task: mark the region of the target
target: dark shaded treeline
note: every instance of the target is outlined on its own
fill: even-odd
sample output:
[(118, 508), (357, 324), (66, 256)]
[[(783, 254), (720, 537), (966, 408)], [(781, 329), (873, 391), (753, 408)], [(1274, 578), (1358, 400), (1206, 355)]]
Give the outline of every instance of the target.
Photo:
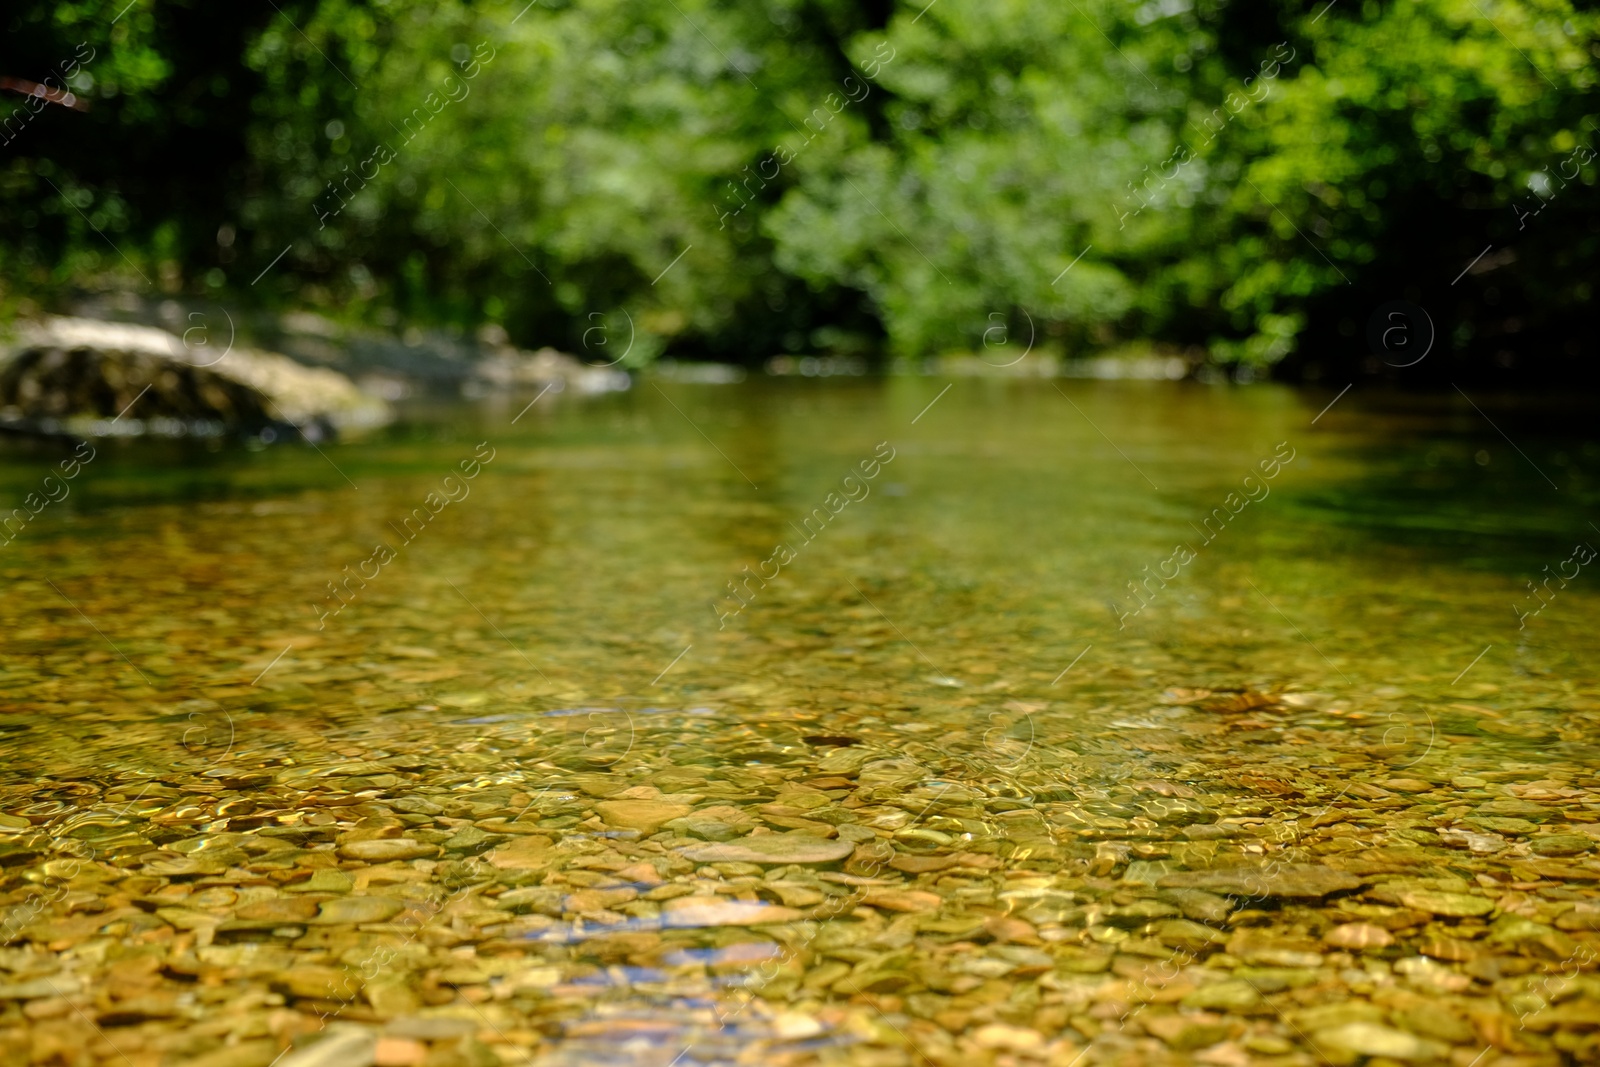
[[(84, 112), (10, 92), (0, 104), (1, 300), (10, 313), (111, 284), (266, 307), (308, 307), (379, 323), (502, 324), (518, 341), (580, 351), (626, 327), (636, 360), (664, 353), (754, 362), (776, 353), (828, 351), (917, 356), (977, 347), (997, 322), (1036, 335), (1044, 349), (1079, 355), (1152, 341), (1198, 360), (1256, 366), (1290, 378), (1590, 383), (1595, 352), (1586, 312), (1596, 283), (1595, 16), (1587, 5), (1499, 3), (1491, 20), (1437, 0), (1389, 6), (1153, 2), (1142, 6), (1023, 4), (998, 9), (803, 0), (681, 6), (320, 0), (230, 7), (178, 0), (15, 4), (0, 19), (0, 74), (71, 90), (90, 105)], [(1421, 363), (1369, 353), (1372, 316), (1397, 300), (1421, 307), (1432, 322), (1433, 350)], [(1426, 344), (1429, 325), (1410, 317), (1410, 343)]]

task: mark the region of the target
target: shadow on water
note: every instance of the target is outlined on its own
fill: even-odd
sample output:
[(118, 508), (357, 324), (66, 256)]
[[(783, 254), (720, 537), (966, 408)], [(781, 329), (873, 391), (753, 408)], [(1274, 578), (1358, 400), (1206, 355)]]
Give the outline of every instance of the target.
[(1357, 470), (1348, 480), (1302, 492), (1287, 490), (1285, 504), (1305, 523), (1365, 532), (1376, 542), (1451, 555), (1461, 567), (1513, 574), (1542, 568), (1552, 552), (1600, 534), (1590, 524), (1591, 508), (1600, 498), (1600, 442), (1592, 432), (1598, 404), (1591, 398), (1474, 397), (1478, 410), (1459, 394), (1420, 396), (1389, 394), (1351, 396), (1321, 425)]

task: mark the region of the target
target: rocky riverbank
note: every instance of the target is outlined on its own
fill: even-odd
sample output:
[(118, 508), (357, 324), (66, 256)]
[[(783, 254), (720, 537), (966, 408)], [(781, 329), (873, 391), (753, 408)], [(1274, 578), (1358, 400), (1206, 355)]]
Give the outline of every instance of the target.
[(189, 313), (196, 324), (185, 330), (185, 310), (176, 304), (152, 309), (133, 307), (169, 328), (93, 317), (52, 317), (22, 322), (0, 340), (0, 429), (30, 434), (210, 436), (275, 428), (295, 430), (312, 439), (358, 432), (392, 420), (391, 402), (414, 396), (460, 395), (475, 399), (547, 392), (583, 396), (627, 390), (631, 375), (614, 367), (592, 366), (548, 347), (531, 352), (511, 346), (503, 332), (488, 328), (473, 342), (413, 332), (401, 338), (345, 326), (302, 312), (256, 326), (256, 332), (283, 353), (236, 343), (231, 320), (214, 330), (211, 316)]
[(392, 418), (388, 403), (361, 391), (348, 377), (333, 370), (306, 367), (283, 355), (233, 346), (196, 345), (155, 327), (77, 318), (53, 317), (20, 324), (0, 357), (0, 425), (25, 431), (100, 436), (141, 433), (213, 435), (288, 425), (313, 438), (378, 426)]

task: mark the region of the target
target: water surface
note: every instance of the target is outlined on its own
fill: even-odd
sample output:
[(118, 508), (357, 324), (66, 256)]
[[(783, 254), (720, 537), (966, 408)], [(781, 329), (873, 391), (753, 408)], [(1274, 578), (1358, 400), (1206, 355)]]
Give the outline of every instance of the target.
[[(1587, 915), (1599, 869), (1593, 573), (1574, 546), (1600, 543), (1588, 506), (1600, 450), (1569, 431), (1567, 416), (1447, 401), (1186, 384), (764, 379), (720, 387), (646, 380), (625, 396), (424, 408), (391, 431), (362, 441), (253, 450), (185, 443), (100, 442), (69, 494), (37, 515), (0, 552), (0, 848), (9, 857), (4, 940), (14, 982), (49, 973), (83, 993), (2, 1023), (16, 1036), (66, 1029), (81, 1009), (110, 1043), (153, 1064), (251, 1047), (273, 1055), (297, 1030), (389, 1025), (397, 1040), (435, 1041), (417, 1019), (464, 1019), (503, 1059), (535, 1062), (934, 1062), (948, 1054), (1311, 1063), (1354, 1020), (1424, 1043), (1405, 1057), (1444, 1059), (1452, 1048), (1577, 1056), (1556, 1023), (1501, 1041), (1468, 1007), (1522, 1021), (1555, 1010), (1530, 984), (1579, 960), (1589, 918), (1560, 922), (1559, 937), (1505, 936), (1505, 920)], [(844, 863), (786, 865), (686, 858), (708, 842), (775, 833), (849, 844)], [(1161, 878), (1202, 870), (1254, 868), (1260, 889), (1221, 894), (1238, 910), (1207, 918)], [(63, 458), (44, 446), (6, 445), (0, 489), (19, 504)], [(1355, 889), (1279, 896), (1289, 863), (1346, 872)], [(1404, 892), (1459, 892), (1484, 900), (1493, 913), (1453, 915), (1396, 903)], [(1395, 1007), (1400, 992), (1457, 1012), (1462, 1025), (1430, 1030)], [(251, 922), (240, 916), (265, 901), (320, 904), (324, 919)], [(781, 909), (762, 915), (674, 912), (671, 894)], [(1391, 944), (1352, 948), (1328, 932), (1353, 922), (1392, 928)], [(416, 856), (360, 856), (348, 845), (361, 837), (418, 842)], [(161, 955), (144, 985), (118, 986), (116, 959)], [(326, 902), (365, 896), (398, 901), (405, 911), (330, 913)], [(1319, 1003), (1378, 1005), (1349, 1019), (1295, 1016)], [(605, 805), (637, 801), (674, 825)], [(1251, 949), (1249, 930), (1279, 939), (1272, 951)], [(1151, 903), (1139, 922), (1110, 910)], [(118, 1011), (134, 995), (167, 1005)]]

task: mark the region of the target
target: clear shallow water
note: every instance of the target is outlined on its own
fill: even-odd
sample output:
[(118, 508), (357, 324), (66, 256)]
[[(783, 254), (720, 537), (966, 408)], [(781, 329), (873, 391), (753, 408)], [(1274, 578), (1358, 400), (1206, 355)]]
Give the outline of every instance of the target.
[[(6, 547), (8, 671), (23, 697), (31, 673), (66, 675), (82, 695), (151, 692), (128, 660), (160, 691), (228, 692), (249, 682), (281, 648), (293, 649), (262, 682), (277, 696), (330, 678), (382, 685), (393, 646), (432, 648), (440, 670), (486, 694), (510, 688), (523, 700), (590, 701), (651, 693), (692, 701), (737, 684), (837, 693), (870, 680), (931, 701), (970, 699), (928, 675), (979, 686), (1048, 684), (1088, 643), (1097, 646), (1057, 688), (1057, 700), (1117, 671), (1156, 672), (1165, 685), (1212, 680), (1362, 691), (1400, 683), (1437, 698), (1484, 645), (1496, 646), (1461, 684), (1538, 691), (1538, 679), (1579, 687), (1588, 574), (1546, 588), (1551, 605), (1522, 631), (1512, 605), (1537, 606), (1525, 586), (1595, 533), (1585, 519), (1589, 458), (1574, 441), (1523, 439), (1566, 484), (1559, 494), (1471, 412), (1426, 423), (1363, 411), (1357, 395), (1311, 428), (1319, 400), (1269, 388), (1225, 392), (1178, 385), (1069, 385), (1077, 410), (1049, 386), (961, 381), (912, 426), (937, 384), (898, 381), (667, 388), (681, 413), (650, 383), (617, 400), (533, 410), (512, 428), (513, 409), (435, 414), (388, 438), (324, 448), (224, 454), (106, 445), (73, 488)], [(743, 568), (761, 571), (780, 542), (796, 554), (774, 581), (740, 586), (752, 603), (718, 629)], [(54, 457), (9, 449), (3, 486), (19, 505)], [(453, 471), (470, 495), (446, 506), (424, 529), (398, 527)], [(1120, 628), (1116, 613), (1139, 607), (1127, 584), (1164, 570), (1179, 544), (1196, 554), (1173, 581), (1140, 587), (1150, 605)], [(829, 516), (824, 499), (854, 470), (868, 496)], [(1253, 471), (1269, 494), (1231, 515), (1227, 500)], [(896, 457), (871, 481), (854, 469), (883, 441)], [(470, 482), (456, 468), (485, 441), (496, 457)], [(1254, 468), (1282, 443), (1295, 457), (1270, 481)], [(326, 584), (350, 577), (339, 614)], [(368, 562), (382, 541), (397, 557), (380, 569)], [(349, 690), (325, 693), (324, 712), (349, 702)], [(691, 642), (697, 646), (652, 688), (654, 678)], [(822, 507), (827, 527), (798, 525)]]
[[(136, 941), (198, 963), (200, 987), (261, 993), (260, 1032), (207, 1031), (219, 1007), (169, 975), (180, 1008), (127, 1021), (102, 997), (110, 1033), (159, 1062), (293, 1035), (270, 1010), (349, 1001), (334, 1017), (369, 1027), (427, 1012), (471, 1017), (506, 1060), (667, 1062), (688, 1037), (688, 1063), (754, 1055), (899, 1063), (895, 1027), (966, 1055), (1191, 1055), (1144, 1023), (1171, 1005), (1104, 985), (1182, 935), (1096, 921), (1082, 906), (1126, 906), (1174, 871), (1334, 861), (1365, 884), (1312, 905), (1270, 898), (1268, 929), (1315, 944), (1339, 899), (1383, 908), (1386, 881), (1429, 877), (1545, 922), (1593, 891), (1592, 847), (1535, 852), (1543, 837), (1585, 835), (1599, 817), (1592, 568), (1531, 598), (1526, 582), (1557, 572), (1586, 539), (1597, 453), (1559, 412), (1488, 408), (1515, 447), (1466, 404), (1350, 394), (1312, 424), (1332, 395), (1172, 384), (891, 381), (641, 384), (627, 395), (585, 403), (430, 410), (369, 441), (251, 451), (111, 443), (0, 555), (0, 727), (11, 937), (17, 978), (48, 965), (101, 990), (107, 965)], [(391, 890), (436, 952), (476, 961), (481, 973), (441, 984), (441, 959), (376, 968), (420, 996), (389, 1011), (370, 997), (298, 997), (280, 978), (290, 966), (352, 967), (348, 952), (407, 932), (333, 923), (341, 944), (274, 935), (291, 954), (256, 973), (215, 951), (249, 936), (217, 926), (327, 865)], [(754, 828), (890, 849), (876, 865), (859, 853), (842, 872), (929, 897), (852, 904), (856, 911), (672, 921), (632, 865), (658, 859), (656, 877), (781, 909), (837, 862), (699, 868), (685, 850)], [(1072, 958), (1121, 943), (1108, 929), (1139, 943), (1070, 988), (1039, 989), (1036, 962), (974, 972), (998, 1007), (916, 975), (956, 942)], [(1219, 1039), (1246, 1058), (1313, 1054), (1292, 985), (1268, 1010), (1192, 1002), (1239, 1024)], [(635, 891), (543, 913), (494, 903), (526, 885), (590, 886)], [(1464, 922), (1456, 941), (1489, 943), (1475, 916), (1424, 917), (1383, 956), (1387, 967)], [(21, 502), (60, 456), (8, 444), (0, 489)], [(730, 829), (663, 825), (595, 807), (605, 798), (678, 806)], [(751, 941), (782, 946), (783, 976), (687, 953)], [(1517, 995), (1442, 962), (1478, 989), (1389, 974), (1390, 985), (1434, 998)], [(340, 834), (423, 837), (420, 857), (353, 857)], [(1470, 821), (1529, 788), (1546, 815), (1496, 829)], [(33, 924), (121, 907), (140, 913), (52, 940)], [(1372, 1000), (1325, 944), (1328, 984), (1311, 1001)], [(1172, 970), (1225, 980), (1228, 959), (1187, 953)], [(299, 828), (295, 855), (274, 864), (258, 832)], [(1016, 891), (1064, 893), (1077, 914), (1030, 911)], [(32, 1040), (57, 1020), (14, 1009), (0, 1018)], [(884, 867), (895, 854), (951, 861), (957, 874)], [(538, 864), (494, 866), (507, 841), (532, 840)], [(892, 976), (856, 989), (826, 967), (843, 963)], [(1011, 941), (983, 924), (1013, 914), (1036, 929)], [(1497, 834), (1494, 850), (1477, 852), (1438, 830)], [(159, 893), (210, 919), (161, 920)], [(38, 902), (38, 886), (81, 884), (85, 897)], [(493, 836), (487, 844), (446, 845), (468, 823)], [(1480, 1028), (1428, 1051), (1490, 1044)], [(1256, 920), (1213, 921), (1221, 940)], [(1566, 1055), (1543, 1036), (1521, 1052)]]

